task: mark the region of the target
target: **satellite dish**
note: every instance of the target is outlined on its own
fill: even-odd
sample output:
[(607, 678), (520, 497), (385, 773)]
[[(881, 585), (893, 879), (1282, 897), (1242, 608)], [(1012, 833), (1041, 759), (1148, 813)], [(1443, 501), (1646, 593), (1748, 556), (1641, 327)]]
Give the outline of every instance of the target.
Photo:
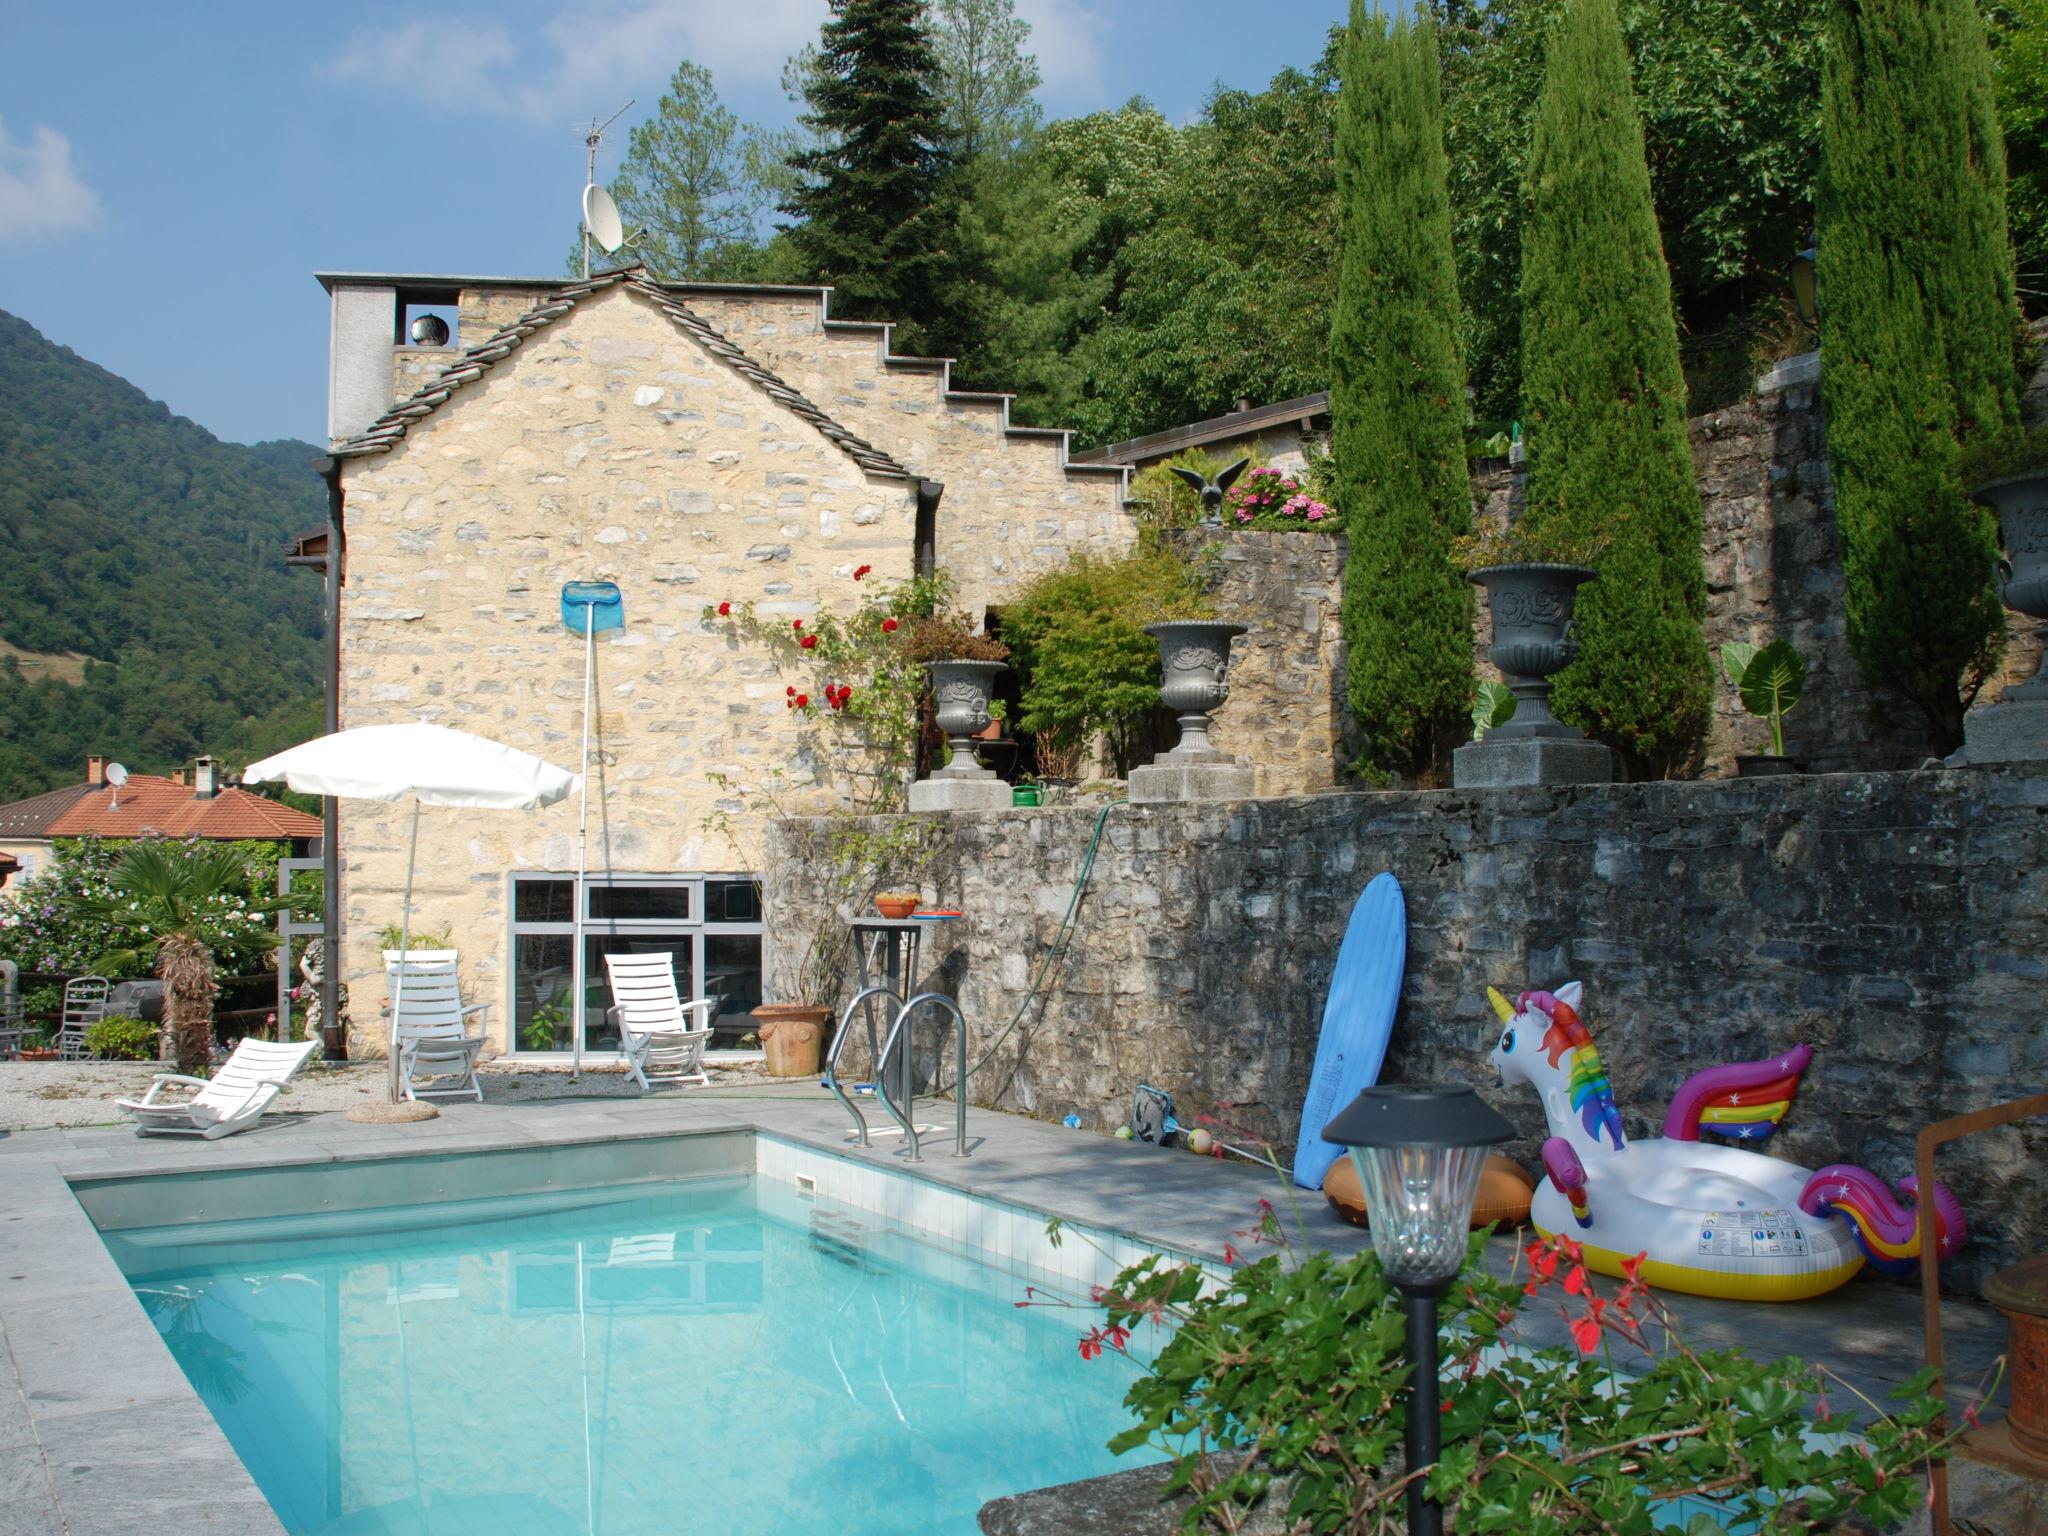
[(117, 762), (107, 765), (104, 775), (106, 782), (117, 789), (125, 785), (128, 780), (129, 774), (124, 765)]
[(613, 199), (603, 187), (593, 182), (586, 185), (583, 195), (584, 224), (592, 239), (608, 253), (615, 252), (625, 243), (625, 236), (619, 212)]

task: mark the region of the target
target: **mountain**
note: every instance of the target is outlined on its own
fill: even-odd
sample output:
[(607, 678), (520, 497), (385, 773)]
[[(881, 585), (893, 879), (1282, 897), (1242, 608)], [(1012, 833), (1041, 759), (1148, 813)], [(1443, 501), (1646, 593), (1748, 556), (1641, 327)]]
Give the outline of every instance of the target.
[(293, 535), (325, 522), (325, 490), (307, 462), (321, 450), (302, 441), (226, 444), (127, 383), (0, 310), (0, 802), (82, 779), (86, 754), (102, 751), (137, 771), (162, 772), (204, 751), (238, 762), (319, 729), (321, 598), (318, 574), (285, 567), (284, 548)]

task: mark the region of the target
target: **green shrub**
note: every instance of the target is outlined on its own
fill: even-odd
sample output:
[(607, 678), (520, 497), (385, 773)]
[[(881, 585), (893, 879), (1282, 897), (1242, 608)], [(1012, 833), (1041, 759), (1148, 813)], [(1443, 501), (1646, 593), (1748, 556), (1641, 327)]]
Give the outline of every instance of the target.
[(2005, 166), (1982, 21), (1971, 0), (1837, 0), (1830, 6), (1823, 76), (1823, 168), (1816, 277), (1824, 330), (1822, 385), (1843, 555), (1848, 640), (1865, 674), (1911, 701), (1927, 717), (1939, 752), (1960, 744), (1963, 714), (1997, 664), (2004, 642), (2004, 616), (1990, 579), (1996, 547), (1992, 516), (1968, 500), (1957, 462), (1961, 444), (2010, 434), (2018, 425), (2015, 275), (2005, 209)]
[(86, 1048), (97, 1057), (118, 1060), (154, 1061), (159, 1057), (160, 1026), (132, 1016), (112, 1015), (87, 1028), (84, 1037)]
[(2002, 431), (1978, 437), (1958, 458), (1958, 480), (1963, 487), (1971, 488), (1990, 480), (2048, 469), (2048, 422), (2029, 429)]
[(1339, 108), (1336, 151), (1343, 252), (1330, 334), (1335, 495), (1349, 540), (1342, 611), (1349, 701), (1363, 741), (1358, 768), (1377, 782), (1399, 773), (1432, 778), (1447, 768), (1449, 752), (1465, 738), (1472, 691), (1472, 591), (1451, 560), (1452, 542), (1470, 527), (1472, 497), (1464, 448), (1467, 407), (1441, 118), (1442, 108), (1435, 26), (1428, 20), (1386, 22), (1353, 0)]
[(1153, 546), (1113, 560), (1081, 554), (1065, 566), (1035, 578), (1002, 612), (1002, 627), (1021, 686), (1021, 710), (1015, 725), (1039, 738), (1041, 756), (1076, 757), (1095, 733), (1103, 733), (1119, 774), (1128, 774), (1148, 714), (1160, 704), (1158, 645), (1142, 628), (1165, 619), (1206, 617), (1212, 611), (1196, 574), (1171, 550)]
[(1211, 480), (1230, 462), (1197, 449), (1189, 449), (1171, 458), (1149, 466), (1133, 475), (1127, 499), (1143, 530), (1196, 527), (1201, 524), (1205, 516), (1198, 493), (1170, 471), (1174, 468), (1185, 468)]
[(1712, 672), (1701, 628), (1705, 605), (1701, 518), (1671, 295), (1615, 0), (1571, 0), (1552, 22), (1525, 184), (1527, 206), (1522, 268), (1523, 418), (1528, 436), (1527, 522), (1603, 545), (1599, 581), (1582, 589), (1575, 604), (1581, 656), (1557, 676), (1552, 702), (1557, 713), (1623, 752), (1633, 777), (1665, 775), (1689, 765), (1700, 748), (1710, 717)]

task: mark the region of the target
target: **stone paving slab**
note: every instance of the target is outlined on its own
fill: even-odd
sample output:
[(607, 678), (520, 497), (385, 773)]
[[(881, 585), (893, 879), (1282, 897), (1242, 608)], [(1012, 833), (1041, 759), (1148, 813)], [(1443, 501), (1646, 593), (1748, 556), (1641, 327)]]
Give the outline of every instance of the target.
[[(134, 1136), (124, 1128), (50, 1130), (0, 1136), (0, 1366), (0, 1483), (28, 1481), (23, 1501), (0, 1505), (0, 1533), (278, 1532), (279, 1527), (208, 1412), (179, 1372), (64, 1179), (148, 1176), (198, 1170), (258, 1169), (753, 1130), (1216, 1259), (1256, 1221), (1259, 1200), (1271, 1199), (1300, 1242), (1350, 1252), (1368, 1239), (1335, 1218), (1317, 1194), (1291, 1199), (1272, 1171), (1129, 1143), (999, 1113), (969, 1111), (970, 1157), (952, 1157), (950, 1128), (924, 1137), (922, 1161), (911, 1165), (899, 1137), (855, 1147), (843, 1111), (820, 1090), (764, 1087), (758, 1092), (659, 1095), (635, 1101), (450, 1104), (438, 1120), (405, 1126), (356, 1126), (336, 1114), (274, 1116), (259, 1129), (214, 1143)], [(1919, 1367), (1918, 1296), (1911, 1288), (1870, 1279), (1809, 1303), (1771, 1307), (1671, 1297), (1692, 1343), (1826, 1358), (1873, 1395)], [(1944, 1307), (1953, 1380), (1972, 1381), (2003, 1346), (2003, 1323), (1985, 1307), (1952, 1298)], [(1563, 1325), (1532, 1308), (1526, 1331), (1536, 1342), (1563, 1342)], [(1504, 1273), (1517, 1254), (1513, 1240), (1496, 1239), (1489, 1262)], [(187, 1489), (215, 1489), (203, 1506), (187, 1502)]]

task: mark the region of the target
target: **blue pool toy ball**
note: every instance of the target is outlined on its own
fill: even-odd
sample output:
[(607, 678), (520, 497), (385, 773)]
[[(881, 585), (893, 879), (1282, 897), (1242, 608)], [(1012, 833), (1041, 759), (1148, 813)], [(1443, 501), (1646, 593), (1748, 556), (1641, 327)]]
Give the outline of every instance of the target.
[(1070, 1113), (1064, 1117), (1062, 1122), (1065, 1127), (1072, 1129), (1078, 1129), (1081, 1125), (1081, 1119), (1077, 1113)]

